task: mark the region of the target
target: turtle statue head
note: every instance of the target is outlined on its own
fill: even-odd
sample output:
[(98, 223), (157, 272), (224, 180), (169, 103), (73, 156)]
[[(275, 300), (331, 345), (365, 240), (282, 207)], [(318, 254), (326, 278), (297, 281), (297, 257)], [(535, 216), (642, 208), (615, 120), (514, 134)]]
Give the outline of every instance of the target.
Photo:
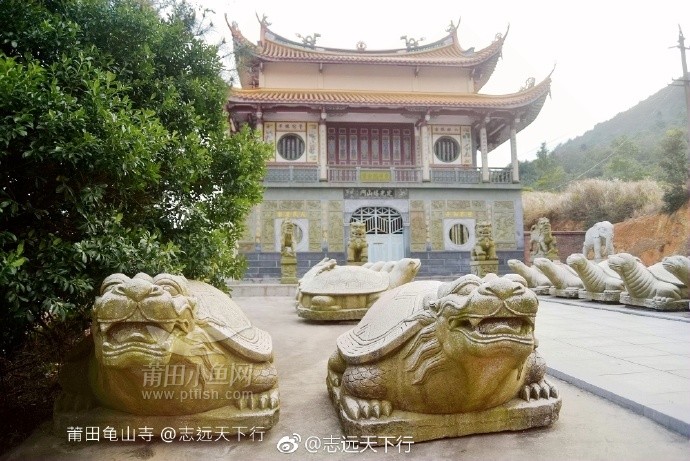
[(165, 365), (169, 362), (175, 343), (191, 333), (196, 327), (195, 321), (196, 299), (188, 293), (187, 281), (184, 277), (167, 274), (160, 274), (153, 278), (145, 274), (138, 274), (131, 278), (119, 273), (108, 276), (101, 285), (100, 295), (96, 299), (92, 314), (92, 332), (97, 360), (105, 367), (120, 368), (128, 368), (134, 366), (146, 366), (153, 362)]
[(419, 259), (411, 258), (404, 258), (394, 263), (390, 273), (390, 284), (389, 288), (400, 286), (413, 280), (421, 267), (421, 262)]
[(450, 360), (467, 365), (477, 359), (477, 366), (481, 366), (481, 361), (489, 357), (501, 358), (509, 369), (520, 368), (535, 347), (534, 330), (534, 322), (538, 306), (538, 300), (535, 294), (527, 288), (527, 283), (523, 277), (514, 274), (509, 276), (499, 277), (494, 274), (490, 274), (482, 279), (473, 275), (468, 275), (440, 286), (435, 301), (429, 301), (429, 307), (435, 319), (436, 333), (444, 353)]

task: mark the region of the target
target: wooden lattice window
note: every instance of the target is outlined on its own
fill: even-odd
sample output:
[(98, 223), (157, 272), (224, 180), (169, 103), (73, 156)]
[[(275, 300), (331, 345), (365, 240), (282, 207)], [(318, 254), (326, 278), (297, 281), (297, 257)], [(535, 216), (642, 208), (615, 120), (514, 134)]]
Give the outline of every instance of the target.
[(283, 159), (290, 161), (298, 160), (305, 152), (305, 143), (299, 135), (294, 134), (286, 134), (281, 137), (278, 142), (278, 152)]
[(454, 138), (447, 136), (443, 136), (437, 140), (434, 144), (434, 152), (436, 157), (441, 161), (447, 163), (451, 163), (458, 159), (460, 152), (460, 147), (458, 142)]

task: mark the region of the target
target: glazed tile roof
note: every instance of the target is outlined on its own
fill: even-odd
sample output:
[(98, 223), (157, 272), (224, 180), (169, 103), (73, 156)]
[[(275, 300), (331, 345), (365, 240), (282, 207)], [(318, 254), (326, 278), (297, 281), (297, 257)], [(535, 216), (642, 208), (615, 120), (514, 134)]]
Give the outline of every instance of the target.
[(353, 107), (440, 107), (450, 109), (468, 108), (479, 109), (484, 108), (507, 109), (523, 107), (537, 100), (549, 92), (551, 79), (547, 77), (544, 81), (534, 86), (512, 94), (502, 95), (439, 93), (334, 90), (295, 89), (269, 89), (265, 88), (253, 89), (232, 89), (228, 100), (230, 105), (245, 104), (318, 105), (345, 105)]
[(242, 35), (237, 25), (233, 24), (231, 29), (236, 49), (243, 48), (260, 60), (272, 62), (279, 61), (317, 63), (365, 63), (415, 66), (419, 65), (450, 66), (468, 68), (479, 66), (500, 56), (505, 37), (499, 34), (489, 46), (478, 51), (462, 49), (457, 42), (457, 37), (454, 30), (446, 37), (433, 43), (410, 48), (370, 51), (351, 50), (310, 46), (291, 41), (273, 33), (262, 25), (262, 38), (257, 45), (253, 44)]

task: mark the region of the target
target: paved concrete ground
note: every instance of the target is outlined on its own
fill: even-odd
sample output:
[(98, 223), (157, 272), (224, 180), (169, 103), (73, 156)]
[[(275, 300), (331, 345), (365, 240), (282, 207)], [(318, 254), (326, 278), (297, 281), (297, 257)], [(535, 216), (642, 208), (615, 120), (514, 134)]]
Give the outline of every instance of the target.
[(536, 332), (540, 342), (540, 349), (550, 369), (551, 374), (633, 410), (685, 435), (690, 437), (690, 333), (689, 312), (659, 313), (617, 306), (608, 307), (586, 303), (574, 302), (564, 303), (552, 297), (541, 297)]
[[(65, 435), (51, 435), (47, 424), (5, 459), (93, 459), (104, 460), (137, 459), (183, 460), (190, 459), (307, 459), (359, 459), (391, 459), (602, 460), (690, 460), (690, 440), (638, 414), (557, 379), (563, 402), (559, 421), (550, 427), (512, 433), (487, 434), (400, 446), (401, 454), (396, 447), (376, 448), (377, 452), (344, 453), (341, 445), (330, 445), (336, 452), (328, 453), (326, 446), (341, 436), (338, 420), (326, 392), (325, 383), (327, 359), (334, 349), (334, 339), (357, 322), (327, 324), (307, 323), (296, 316), (290, 297), (235, 298), (255, 324), (272, 334), (281, 390), (280, 422), (259, 441), (204, 442), (68, 443)], [(687, 364), (690, 360), (690, 323), (560, 304), (543, 297), (536, 326), (541, 350), (555, 374), (594, 382), (598, 387), (612, 389), (631, 398), (646, 396), (662, 405), (687, 403), (690, 390)], [(303, 442), (293, 454), (280, 454), (276, 447), (281, 437), (300, 434)], [(320, 441), (322, 447), (309, 453), (304, 443), (309, 436)], [(684, 392), (676, 386), (685, 383)]]

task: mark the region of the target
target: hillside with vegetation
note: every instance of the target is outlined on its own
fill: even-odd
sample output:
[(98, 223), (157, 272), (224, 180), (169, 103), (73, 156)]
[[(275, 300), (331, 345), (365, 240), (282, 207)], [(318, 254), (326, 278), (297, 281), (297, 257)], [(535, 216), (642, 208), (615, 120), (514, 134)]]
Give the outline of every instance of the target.
[(549, 217), (554, 230), (567, 231), (584, 231), (596, 222), (607, 220), (616, 224), (614, 244), (617, 251), (628, 252), (641, 258), (645, 264), (651, 264), (670, 254), (687, 254), (690, 235), (687, 180), (687, 120), (683, 87), (670, 85), (640, 103), (607, 121), (600, 123), (582, 135), (549, 151), (544, 143), (533, 161), (520, 163), (521, 180), (526, 185), (523, 193), (524, 229), (528, 230), (542, 216)]
[(664, 164), (669, 159), (663, 142), (670, 134), (681, 130), (683, 138), (687, 124), (684, 91), (680, 86), (670, 85), (624, 112), (620, 113), (611, 119), (596, 125), (584, 134), (559, 145), (549, 152), (544, 144), (533, 161), (520, 162), (520, 172), (523, 183), (530, 189), (551, 191), (562, 190), (572, 181), (588, 178), (629, 181), (651, 179), (666, 182), (669, 165)]

